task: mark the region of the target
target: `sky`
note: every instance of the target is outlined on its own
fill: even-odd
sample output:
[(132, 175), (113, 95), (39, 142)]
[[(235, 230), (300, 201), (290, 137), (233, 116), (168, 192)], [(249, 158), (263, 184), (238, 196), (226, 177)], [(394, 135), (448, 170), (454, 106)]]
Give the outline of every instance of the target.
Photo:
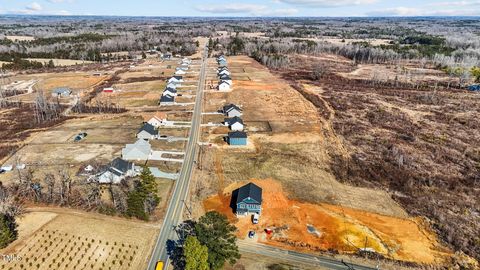
[(321, 17), (370, 16), (480, 16), (480, 0), (406, 0), (402, 1), (390, 0), (169, 0), (39, 0), (0, 0), (0, 14), (60, 15), (102, 15), (125, 16), (217, 16), (260, 17), (264, 16), (273, 17), (283, 17), (290, 16), (297, 17), (306, 16), (313, 17), (317, 16)]

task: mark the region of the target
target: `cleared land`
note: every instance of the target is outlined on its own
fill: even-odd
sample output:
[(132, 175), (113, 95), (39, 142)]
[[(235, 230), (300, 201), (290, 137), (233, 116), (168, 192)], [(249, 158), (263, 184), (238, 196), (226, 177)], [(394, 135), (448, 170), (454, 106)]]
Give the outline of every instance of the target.
[[(246, 238), (248, 231), (253, 230), (259, 233), (259, 241), (284, 247), (294, 247), (300, 250), (305, 249), (325, 251), (330, 250), (337, 250), (341, 252), (354, 253), (360, 248), (371, 249), (384, 256), (392, 259), (430, 264), (442, 263), (448, 256), (449, 252), (438, 244), (434, 233), (430, 231), (425, 222), (418, 218), (397, 218), (330, 204), (311, 204), (289, 199), (278, 181), (266, 179), (268, 180), (250, 180), (262, 188), (263, 192), (263, 212), (258, 225), (251, 224), (250, 216), (236, 219), (229, 206), (232, 191), (247, 183), (247, 181), (232, 184), (225, 188), (224, 193), (208, 198), (204, 203), (206, 210), (216, 210), (226, 214), (235, 224), (239, 229), (237, 233), (240, 238)], [(263, 231), (266, 227), (274, 230), (273, 235), (267, 235)]]
[(59, 59), (51, 58), (53, 59), (45, 58), (25, 58), (25, 60), (32, 61), (36, 61), (41, 63), (45, 65), (48, 64), (51, 59), (56, 67), (61, 66), (69, 66), (87, 64), (91, 64), (95, 62), (89, 61), (80, 60), (66, 59)]
[[(88, 269), (145, 269), (150, 249), (153, 244), (155, 234), (158, 233), (158, 228), (144, 223), (130, 221), (94, 214), (76, 211), (66, 211), (62, 209), (33, 209), (23, 217), (19, 219), (19, 238), (6, 249), (1, 250), (2, 254), (16, 254), (22, 257), (21, 261), (6, 262), (5, 260), (0, 260), (0, 267), (6, 269)], [(137, 237), (140, 230), (143, 237)]]
[[(479, 209), (479, 187), (477, 182), (479, 153), (478, 147), (480, 138), (476, 132), (480, 125), (478, 121), (479, 95), (460, 89), (449, 88), (440, 78), (444, 77), (432, 70), (427, 70), (438, 78), (438, 87), (431, 83), (413, 85), (409, 83), (396, 83), (394, 79), (387, 82), (376, 81), (369, 78), (358, 79), (344, 77), (345, 72), (352, 72), (352, 64), (341, 57), (333, 57), (331, 62), (324, 56), (322, 60), (300, 56), (291, 58), (292, 63), (288, 69), (278, 72), (316, 106), (330, 130), (330, 138), (336, 138), (345, 150), (344, 152), (334, 151), (330, 152), (331, 159), (330, 167), (336, 179), (358, 186), (391, 191), (394, 199), (403, 206), (410, 215), (427, 217), (443, 242), (456, 250), (463, 250), (471, 256), (478, 256), (478, 245), (472, 244), (478, 242), (478, 217), (474, 209)], [(320, 63), (324, 68), (324, 74), (319, 80), (312, 79), (312, 68)]]

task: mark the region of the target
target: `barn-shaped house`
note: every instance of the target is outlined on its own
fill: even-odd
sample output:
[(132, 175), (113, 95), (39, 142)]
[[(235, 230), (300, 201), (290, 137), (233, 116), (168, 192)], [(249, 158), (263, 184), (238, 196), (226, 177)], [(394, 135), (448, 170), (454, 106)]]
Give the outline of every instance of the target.
[(253, 183), (248, 184), (238, 189), (235, 206), (236, 206), (235, 211), (237, 216), (244, 216), (250, 214), (261, 214), (262, 194), (262, 189)]

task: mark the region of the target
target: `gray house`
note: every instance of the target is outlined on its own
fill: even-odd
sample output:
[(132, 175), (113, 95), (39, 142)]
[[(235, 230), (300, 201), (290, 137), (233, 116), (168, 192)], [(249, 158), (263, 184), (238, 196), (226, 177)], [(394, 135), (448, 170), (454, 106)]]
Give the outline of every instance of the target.
[(159, 135), (158, 129), (157, 131), (154, 126), (148, 123), (145, 123), (139, 130), (137, 133), (137, 138), (140, 139), (148, 140), (153, 139), (157, 139)]
[(224, 106), (223, 107), (223, 112), (225, 116), (230, 117), (241, 117), (242, 115), (242, 109), (237, 106), (233, 104), (228, 104)]
[(127, 144), (122, 150), (122, 158), (125, 160), (148, 160), (152, 151), (151, 146), (149, 142), (142, 139), (138, 139), (134, 144)]
[(262, 194), (262, 189), (253, 183), (248, 184), (238, 189), (236, 200), (236, 210), (235, 208), (236, 215), (244, 216), (250, 214), (261, 214)]

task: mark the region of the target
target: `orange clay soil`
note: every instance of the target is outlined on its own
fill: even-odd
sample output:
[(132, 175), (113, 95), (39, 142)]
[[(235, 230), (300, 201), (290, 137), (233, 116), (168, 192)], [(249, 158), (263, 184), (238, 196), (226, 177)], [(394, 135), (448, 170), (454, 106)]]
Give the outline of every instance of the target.
[[(250, 180), (263, 189), (262, 213), (259, 224), (253, 225), (249, 217), (236, 218), (230, 207), (231, 192), (248, 182), (235, 183), (225, 188), (223, 194), (210, 197), (204, 201), (205, 211), (214, 210), (224, 213), (238, 227), (238, 234), (239, 238), (245, 238), (249, 230), (256, 230), (259, 236), (259, 241), (272, 245), (300, 250), (306, 249), (315, 251), (333, 249), (345, 253), (351, 253), (361, 248), (372, 249), (388, 258), (405, 261), (427, 264), (440, 264), (452, 254), (446, 249), (440, 246), (435, 235), (420, 218), (414, 218), (402, 219), (334, 205), (322, 204), (317, 205), (288, 199), (280, 183), (272, 179), (258, 180)], [(273, 235), (267, 235), (262, 231), (266, 228), (274, 229)], [(313, 232), (308, 232), (307, 225), (314, 226)]]

